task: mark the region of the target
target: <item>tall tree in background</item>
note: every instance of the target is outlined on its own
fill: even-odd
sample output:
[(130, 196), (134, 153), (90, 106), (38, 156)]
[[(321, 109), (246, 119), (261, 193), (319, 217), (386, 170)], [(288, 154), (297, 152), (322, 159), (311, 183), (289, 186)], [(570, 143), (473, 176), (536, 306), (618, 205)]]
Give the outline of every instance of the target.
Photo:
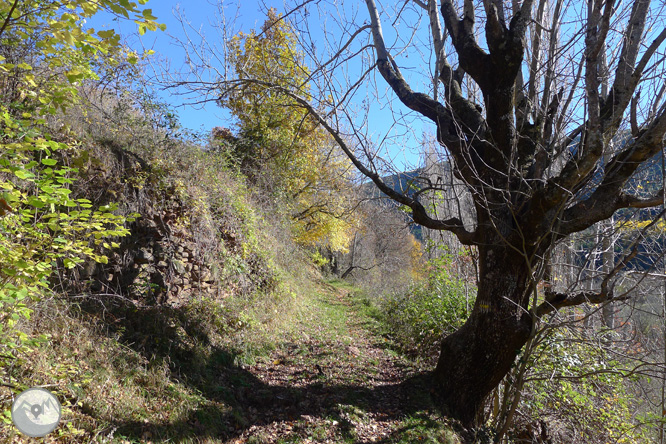
[[(355, 166), (387, 196), (408, 208), (414, 222), (428, 228), (452, 232), (461, 243), (478, 249), (478, 294), (470, 317), (460, 329), (443, 339), (433, 380), (435, 397), (445, 413), (469, 427), (478, 426), (485, 401), (513, 366), (517, 355), (529, 344), (543, 319), (562, 308), (588, 303), (600, 304), (627, 297), (614, 291), (613, 282), (629, 258), (616, 256), (594, 288), (571, 287), (571, 291), (537, 290), (546, 276), (552, 251), (561, 242), (624, 209), (644, 209), (663, 205), (663, 190), (630, 190), (627, 183), (663, 150), (666, 125), (664, 41), (666, 37), (664, 2), (595, 0), (583, 3), (564, 0), (487, 1), (419, 0), (401, 2), (393, 9), (374, 0), (366, 0), (367, 12), (342, 8), (334, 2), (304, 2), (285, 15), (293, 25), (309, 66), (308, 81), (316, 87), (316, 93), (303, 93), (292, 82), (285, 84), (245, 71), (227, 72), (213, 88), (239, 89), (259, 86), (289, 98), (329, 132)], [(434, 214), (426, 203), (433, 194), (446, 192), (449, 181), (424, 180), (415, 192), (399, 193), (382, 180), (391, 162), (391, 153), (382, 150), (382, 140), (370, 140), (368, 127), (374, 104), (387, 100), (399, 126), (406, 118), (426, 120), (435, 126), (442, 159), (449, 161), (454, 176), (463, 183), (474, 204), (471, 224), (456, 205), (450, 205), (451, 215)], [(211, 89), (211, 83), (201, 82), (191, 88), (194, 93)], [(381, 16), (392, 28), (385, 40)], [(279, 18), (271, 26), (280, 26), (286, 18)], [(395, 96), (402, 107), (390, 102)]]
[[(325, 245), (336, 251), (345, 250), (350, 241), (354, 224), (351, 199), (346, 194), (351, 177), (349, 163), (330, 136), (308, 112), (282, 92), (283, 87), (296, 95), (308, 97), (310, 93), (309, 78), (310, 74), (303, 61), (304, 55), (298, 48), (297, 40), (292, 29), (272, 8), (260, 33), (240, 33), (232, 38), (228, 45), (230, 61), (239, 77), (257, 79), (264, 83), (225, 85), (219, 104), (228, 108), (236, 119), (240, 142), (236, 144), (236, 154), (248, 173), (270, 177), (272, 187), (284, 195), (292, 218), (296, 241), (308, 245)], [(269, 170), (267, 176), (262, 169)]]

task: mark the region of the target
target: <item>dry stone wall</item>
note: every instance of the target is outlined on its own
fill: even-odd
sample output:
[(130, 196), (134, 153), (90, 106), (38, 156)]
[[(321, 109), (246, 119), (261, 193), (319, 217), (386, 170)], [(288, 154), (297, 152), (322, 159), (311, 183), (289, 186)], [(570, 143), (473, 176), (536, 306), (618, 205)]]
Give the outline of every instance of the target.
[[(219, 226), (225, 222), (208, 219), (208, 223), (192, 223), (190, 215), (192, 211), (174, 186), (161, 180), (139, 156), (115, 146), (102, 148), (84, 167), (85, 186), (75, 191), (78, 195), (92, 200), (96, 206), (118, 201), (123, 214), (139, 213), (140, 217), (128, 224), (131, 235), (117, 240), (121, 247), (107, 253), (109, 264), (86, 263), (64, 277), (68, 292), (121, 298), (140, 306), (164, 305), (172, 307), (182, 306), (193, 297), (223, 298), (243, 286), (249, 279), (240, 272), (234, 278), (223, 272), (225, 262), (235, 255), (242, 246), (230, 227)], [(255, 260), (253, 266), (261, 268), (262, 264)], [(196, 220), (206, 219), (197, 216)]]

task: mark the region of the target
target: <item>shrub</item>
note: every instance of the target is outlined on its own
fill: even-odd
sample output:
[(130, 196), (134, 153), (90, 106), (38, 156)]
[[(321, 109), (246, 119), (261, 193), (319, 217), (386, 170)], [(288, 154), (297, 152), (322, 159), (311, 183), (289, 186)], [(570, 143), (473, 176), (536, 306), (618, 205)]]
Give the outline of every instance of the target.
[(526, 378), (526, 385), (513, 434), (517, 438), (537, 422), (547, 424), (547, 434), (556, 442), (581, 443), (634, 443), (649, 442), (645, 429), (636, 426), (635, 413), (635, 401), (628, 388), (630, 381), (624, 368), (631, 367), (630, 362), (618, 362), (616, 357), (603, 344), (582, 335), (582, 331), (572, 328), (559, 331), (550, 331), (546, 336), (533, 356), (534, 361)]
[(389, 296), (384, 302), (383, 311), (391, 333), (401, 346), (421, 357), (433, 356), (437, 351), (439, 342), (443, 336), (452, 332), (463, 324), (470, 312), (474, 301), (474, 289), (451, 273), (454, 256), (449, 253), (426, 262), (427, 275), (424, 281), (416, 283), (404, 294)]

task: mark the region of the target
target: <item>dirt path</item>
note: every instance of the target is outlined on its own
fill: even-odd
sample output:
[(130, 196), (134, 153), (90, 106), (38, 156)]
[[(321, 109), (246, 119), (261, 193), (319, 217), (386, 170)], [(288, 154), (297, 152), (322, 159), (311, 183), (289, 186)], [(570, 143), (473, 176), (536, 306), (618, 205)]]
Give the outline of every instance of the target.
[(290, 342), (284, 344), (262, 361), (243, 368), (255, 377), (258, 384), (249, 384), (241, 394), (247, 413), (242, 433), (227, 442), (236, 443), (339, 443), (404, 442), (423, 441), (424, 437), (416, 436), (433, 421), (425, 411), (429, 406), (426, 377), (390, 349), (385, 339), (371, 332), (367, 325), (369, 319), (353, 301), (347, 290), (332, 287), (314, 301), (301, 322), (301, 333)]

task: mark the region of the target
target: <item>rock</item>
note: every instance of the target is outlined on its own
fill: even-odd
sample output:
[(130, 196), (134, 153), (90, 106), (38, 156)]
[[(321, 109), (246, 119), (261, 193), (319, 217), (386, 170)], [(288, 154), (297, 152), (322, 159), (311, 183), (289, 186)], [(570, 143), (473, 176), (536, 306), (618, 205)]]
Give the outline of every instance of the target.
[(186, 270), (185, 265), (181, 260), (175, 259), (172, 261), (172, 265), (177, 274), (185, 274)]
[(200, 269), (197, 271), (193, 271), (193, 276), (197, 279), (201, 281), (210, 282), (214, 282), (215, 280), (214, 276), (211, 273), (209, 269), (203, 268), (204, 269)]
[(135, 263), (143, 264), (148, 263), (154, 260), (154, 257), (152, 253), (153, 252), (146, 248), (140, 248), (136, 257), (135, 258)]
[(80, 278), (85, 279), (94, 275), (96, 269), (97, 263), (91, 260), (87, 260), (81, 268), (80, 273)]

